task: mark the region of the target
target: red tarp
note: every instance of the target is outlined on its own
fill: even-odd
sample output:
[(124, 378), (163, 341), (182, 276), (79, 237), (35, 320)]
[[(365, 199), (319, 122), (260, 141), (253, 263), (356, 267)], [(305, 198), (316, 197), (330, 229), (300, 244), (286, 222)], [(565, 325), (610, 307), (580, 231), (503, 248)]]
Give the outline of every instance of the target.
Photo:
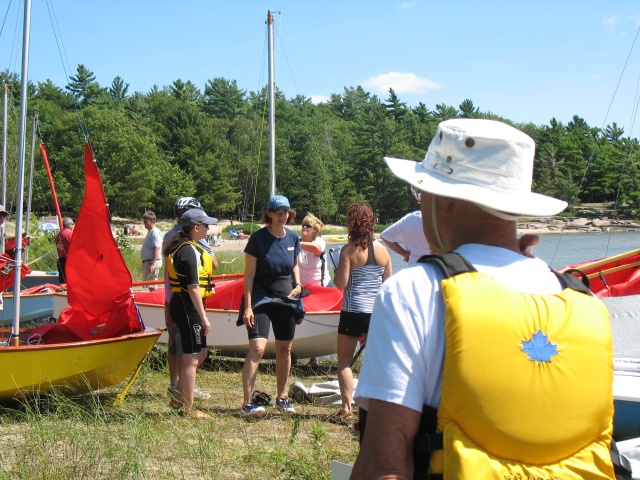
[(144, 327), (136, 309), (130, 289), (132, 284), (131, 276), (111, 231), (109, 210), (98, 170), (88, 142), (85, 146), (84, 168), (85, 174), (85, 194), (75, 226), (67, 257), (66, 272), (69, 306), (61, 312), (58, 323), (51, 326), (44, 337), (46, 343), (108, 338), (120, 335), (141, 331)]
[[(221, 280), (215, 281), (215, 294), (206, 298), (205, 301), (206, 308), (212, 309), (233, 310), (239, 310), (240, 306), (240, 302), (244, 292), (244, 278), (240, 278), (235, 280)], [(337, 311), (341, 310), (342, 300), (342, 292), (336, 288), (315, 286), (307, 286), (306, 289), (311, 293), (304, 298), (305, 311), (308, 313), (314, 312)], [(160, 305), (165, 303), (165, 292), (163, 288), (152, 292), (135, 292), (136, 301), (140, 303), (147, 303)]]

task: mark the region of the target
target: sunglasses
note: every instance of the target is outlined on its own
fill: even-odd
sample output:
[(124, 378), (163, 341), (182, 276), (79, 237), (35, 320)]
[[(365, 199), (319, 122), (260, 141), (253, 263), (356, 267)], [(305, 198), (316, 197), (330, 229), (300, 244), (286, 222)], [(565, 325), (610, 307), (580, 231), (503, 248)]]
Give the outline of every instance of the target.
[(311, 224), (307, 223), (306, 224), (302, 224), (302, 227), (305, 228), (311, 229), (314, 227)]

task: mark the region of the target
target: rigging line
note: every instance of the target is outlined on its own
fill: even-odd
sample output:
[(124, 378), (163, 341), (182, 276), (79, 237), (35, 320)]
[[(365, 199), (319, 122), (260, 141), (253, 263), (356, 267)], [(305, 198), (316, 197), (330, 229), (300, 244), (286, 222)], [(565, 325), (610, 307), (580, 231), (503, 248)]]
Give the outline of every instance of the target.
[(2, 35), (2, 33), (4, 29), (5, 23), (7, 19), (9, 11), (11, 6), (12, 0), (10, 0), (8, 4), (6, 12), (3, 20), (2, 25), (0, 28), (0, 38)]
[(624, 65), (622, 72), (620, 76), (614, 92), (613, 96), (606, 114), (601, 128), (604, 128), (606, 121), (610, 112), (616, 95), (619, 88), (630, 58), (634, 48), (636, 42), (640, 33), (640, 27), (639, 27), (634, 38), (632, 45)]
[[(9, 61), (9, 68), (8, 66), (9, 71), (16, 71), (18, 59), (19, 55), (17, 54), (18, 46), (17, 46), (19, 41), (17, 38), (21, 29), (19, 28), (20, 22), (20, 8), (17, 8), (16, 21), (14, 28), (14, 34), (11, 49)], [(13, 62), (13, 68), (10, 66)], [(15, 57), (13, 56), (15, 51)]]
[[(639, 27), (634, 38), (632, 45), (626, 60), (607, 111), (600, 130), (603, 131), (614, 101), (616, 95), (627, 67), (636, 42), (640, 33), (640, 27)], [(589, 157), (577, 190), (572, 201), (571, 208), (573, 208), (577, 202), (577, 198), (581, 190), (585, 180), (592, 160), (595, 154), (596, 149), (598, 145), (598, 139), (594, 137), (594, 146)]]
[[(70, 65), (62, 37), (53, 6), (50, 0), (46, 0), (47, 9), (48, 11), (53, 33), (65, 76), (68, 85), (70, 84), (68, 70), (70, 71)], [(87, 136), (77, 104), (76, 97), (73, 93), (72, 98), (74, 108), (82, 135), (85, 142), (88, 141)], [(65, 58), (67, 63), (65, 64)]]
[(289, 62), (287, 54), (282, 41), (282, 35), (279, 31), (279, 36), (280, 46), (284, 55), (289, 71), (290, 74), (296, 91), (296, 95), (300, 95), (291, 66), (290, 62)]

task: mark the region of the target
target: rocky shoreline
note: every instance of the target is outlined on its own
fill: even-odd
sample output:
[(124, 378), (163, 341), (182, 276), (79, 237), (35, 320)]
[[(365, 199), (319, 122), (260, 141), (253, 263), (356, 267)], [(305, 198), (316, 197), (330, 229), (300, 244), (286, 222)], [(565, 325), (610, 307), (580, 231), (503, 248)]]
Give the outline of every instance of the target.
[(634, 220), (626, 220), (603, 218), (598, 218), (592, 219), (584, 217), (546, 217), (542, 218), (523, 219), (518, 224), (518, 233), (555, 233), (606, 232), (631, 232), (640, 230), (640, 221)]

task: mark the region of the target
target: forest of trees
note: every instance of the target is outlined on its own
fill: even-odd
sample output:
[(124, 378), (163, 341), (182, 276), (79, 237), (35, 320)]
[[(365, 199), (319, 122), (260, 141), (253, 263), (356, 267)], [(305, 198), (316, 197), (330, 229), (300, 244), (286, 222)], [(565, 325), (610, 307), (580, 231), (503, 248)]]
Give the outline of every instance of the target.
[[(63, 215), (76, 216), (83, 195), (83, 146), (85, 134), (92, 147), (100, 169), (112, 215), (139, 218), (147, 208), (161, 217), (171, 217), (174, 199), (187, 195), (196, 196), (209, 214), (222, 218), (249, 220), (260, 217), (269, 195), (269, 173), (266, 92), (243, 91), (235, 81), (217, 77), (208, 80), (202, 91), (189, 81), (178, 80), (161, 88), (154, 86), (148, 93), (131, 92), (124, 78), (116, 77), (109, 86), (99, 85), (90, 69), (80, 64), (68, 85), (58, 87), (49, 80), (29, 85), (28, 114), (38, 111), (39, 119), (36, 142), (45, 142)], [(444, 105), (408, 107), (391, 88), (384, 100), (358, 86), (333, 94), (327, 102), (316, 105), (302, 95), (287, 100), (279, 91), (276, 95), (276, 191), (287, 196), (298, 213), (313, 212), (328, 223), (341, 223), (348, 203), (364, 199), (374, 207), (382, 224), (396, 220), (412, 208), (405, 185), (391, 174), (382, 157), (387, 156), (421, 160), (439, 122), (456, 117), (490, 118), (504, 121), (529, 134), (537, 143), (533, 190), (569, 201), (570, 205), (595, 202), (612, 202), (616, 207), (638, 208), (640, 201), (640, 186), (638, 182), (638, 139), (628, 138), (615, 123), (603, 129), (591, 127), (577, 115), (566, 125), (552, 118), (548, 125), (516, 124), (490, 112), (483, 112), (469, 98), (456, 107)], [(19, 77), (5, 70), (0, 76), (10, 93), (7, 138), (7, 204), (14, 209), (16, 176)], [(54, 212), (45, 172), (36, 146), (32, 211), (40, 215)], [(29, 155), (31, 128), (28, 121), (27, 160)]]

